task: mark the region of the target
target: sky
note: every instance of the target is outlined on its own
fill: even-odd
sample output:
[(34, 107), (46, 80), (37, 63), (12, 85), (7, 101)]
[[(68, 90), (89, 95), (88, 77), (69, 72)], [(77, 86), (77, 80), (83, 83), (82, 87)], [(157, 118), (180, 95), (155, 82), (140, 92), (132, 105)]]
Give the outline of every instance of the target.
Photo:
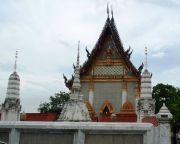
[[(22, 107), (22, 111), (29, 112), (36, 112), (40, 103), (48, 101), (49, 97), (55, 93), (61, 91), (69, 91), (64, 85), (63, 73), (69, 78), (73, 72), (73, 64), (76, 60), (78, 40), (80, 40), (80, 62), (82, 65), (87, 58), (85, 50), (86, 45), (90, 52), (96, 43), (105, 23), (107, 16), (106, 10), (107, 6), (107, 0), (50, 0), (0, 0), (0, 103), (3, 103), (6, 93), (9, 75), (13, 72), (13, 68), (15, 59), (15, 53), (17, 49), (19, 52), (17, 63), (17, 71), (21, 79), (20, 94), (21, 103)], [(148, 49), (148, 69), (153, 73), (152, 82), (153, 86), (159, 83), (170, 84), (176, 87), (180, 87), (180, 0), (109, 0), (109, 5), (112, 5), (113, 9), (115, 22), (122, 42), (125, 50), (130, 46), (134, 50), (131, 59), (132, 63), (138, 68), (145, 59), (144, 51), (146, 45)]]

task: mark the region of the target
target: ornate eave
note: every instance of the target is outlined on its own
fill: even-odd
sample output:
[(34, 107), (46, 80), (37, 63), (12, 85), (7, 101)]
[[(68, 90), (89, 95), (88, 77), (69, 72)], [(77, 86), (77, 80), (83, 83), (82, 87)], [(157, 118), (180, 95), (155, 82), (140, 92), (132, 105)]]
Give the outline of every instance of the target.
[(111, 21), (109, 17), (108, 17), (106, 21), (102, 31), (96, 44), (95, 45), (95, 46), (88, 58), (88, 59), (83, 65), (81, 69), (81, 71), (80, 75), (82, 75), (87, 71), (89, 67), (93, 66), (91, 65), (93, 61), (96, 57), (98, 52), (101, 50), (102, 46), (103, 43), (107, 35), (107, 34), (111, 34), (112, 38), (117, 49), (119, 54), (121, 55), (127, 66), (132, 71), (134, 75), (140, 78), (140, 73), (134, 66), (126, 54), (121, 41), (115, 24), (114, 19), (115, 18), (111, 18)]

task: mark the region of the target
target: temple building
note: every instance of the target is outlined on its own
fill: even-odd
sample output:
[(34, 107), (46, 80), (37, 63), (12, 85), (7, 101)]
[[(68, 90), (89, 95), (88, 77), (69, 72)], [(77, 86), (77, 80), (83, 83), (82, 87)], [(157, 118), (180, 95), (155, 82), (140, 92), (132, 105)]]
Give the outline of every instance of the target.
[[(80, 43), (78, 43), (78, 50), (76, 66), (74, 66), (74, 71), (71, 79), (68, 80), (63, 74), (65, 84), (70, 91), (70, 98), (65, 104), (60, 114), (54, 113), (20, 113), (21, 109), (20, 100), (20, 78), (16, 70), (17, 64), (17, 52), (15, 58), (14, 70), (9, 78), (6, 97), (2, 105), (0, 105), (0, 143), (17, 144), (30, 144), (34, 143), (43, 144), (48, 144), (52, 143), (57, 144), (61, 143), (72, 144), (90, 144), (94, 143), (113, 144), (117, 144), (121, 143), (128, 144), (171, 144), (171, 128), (169, 123), (172, 119), (172, 115), (164, 103), (158, 114), (154, 114), (155, 108), (155, 101), (152, 97), (152, 92), (151, 81), (152, 75), (148, 69), (148, 58), (147, 47), (145, 50), (145, 62), (140, 65), (137, 69), (130, 60), (133, 51), (130, 47), (126, 49), (124, 48), (118, 33), (113, 15), (113, 11), (111, 9), (111, 19), (109, 15), (109, 9), (107, 6), (107, 18), (105, 24), (97, 42), (90, 53), (86, 47), (87, 59), (81, 67), (79, 63), (80, 53), (79, 54)], [(30, 121), (28, 122), (20, 122), (22, 121)], [(54, 123), (49, 121), (56, 121)], [(145, 68), (143, 68), (145, 63)]]
[[(124, 48), (118, 33), (113, 15), (113, 12), (111, 12), (112, 16), (110, 19), (109, 14), (109, 9), (107, 9), (108, 15), (105, 24), (97, 42), (90, 53), (86, 47), (87, 59), (81, 67), (80, 72), (81, 91), (84, 96), (84, 100), (89, 111), (91, 118), (100, 121), (123, 121), (136, 122), (137, 120), (136, 100), (140, 98), (141, 78), (141, 72), (143, 68), (143, 64), (137, 69), (133, 64), (130, 59), (131, 55), (133, 51), (130, 46), (127, 50)], [(73, 77), (69, 80), (64, 76), (66, 85), (70, 90), (72, 86)]]

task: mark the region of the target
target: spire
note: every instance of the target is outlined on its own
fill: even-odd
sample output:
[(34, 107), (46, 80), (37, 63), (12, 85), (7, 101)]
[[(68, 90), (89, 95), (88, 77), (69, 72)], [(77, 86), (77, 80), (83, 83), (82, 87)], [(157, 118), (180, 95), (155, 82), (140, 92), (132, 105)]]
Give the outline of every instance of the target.
[(15, 58), (14, 71), (15, 72), (16, 72), (17, 66), (17, 61), (18, 55), (18, 51), (16, 51)]
[(113, 8), (111, 4), (111, 10), (112, 20), (113, 18)]
[(147, 69), (148, 65), (147, 56), (148, 52), (147, 54), (147, 47), (145, 47), (145, 69)]
[(107, 2), (107, 13), (109, 19), (109, 2)]
[(70, 95), (70, 100), (66, 103), (65, 104), (59, 117), (58, 121), (77, 121), (75, 122), (82, 121), (91, 121), (88, 110), (83, 100), (83, 95), (81, 93), (80, 75), (79, 73), (80, 69), (79, 64), (79, 57), (80, 41), (78, 41), (78, 48), (77, 61), (74, 74), (74, 78), (72, 87)]
[(74, 94), (76, 90), (76, 92), (79, 91), (80, 93), (81, 84), (80, 86), (80, 81), (79, 68), (79, 53), (80, 41), (78, 41), (78, 48), (77, 61), (75, 69), (75, 73), (72, 87), (72, 94), (74, 91)]
[(78, 51), (77, 58), (77, 62), (76, 67), (80, 68), (79, 67), (79, 53), (80, 45), (80, 41), (78, 41)]

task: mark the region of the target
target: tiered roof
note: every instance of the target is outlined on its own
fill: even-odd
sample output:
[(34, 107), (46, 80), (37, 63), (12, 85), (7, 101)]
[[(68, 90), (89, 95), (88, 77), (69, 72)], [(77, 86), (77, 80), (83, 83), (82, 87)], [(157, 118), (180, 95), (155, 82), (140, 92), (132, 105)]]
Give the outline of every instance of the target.
[(127, 54), (125, 50), (124, 51), (123, 45), (120, 38), (116, 27), (115, 22), (113, 16), (110, 20), (109, 16), (106, 20), (105, 24), (101, 33), (98, 40), (89, 57), (88, 58), (88, 59), (83, 65), (81, 69), (81, 73), (80, 73), (81, 75), (85, 73), (88, 68), (91, 64), (94, 59), (96, 58), (98, 51), (100, 51), (102, 49), (102, 45), (104, 41), (108, 34), (111, 34), (116, 48), (117, 48), (118, 52), (122, 57), (125, 61), (127, 65), (127, 67), (131, 69), (133, 73), (134, 74), (139, 77), (140, 77), (140, 73), (134, 66), (130, 60), (128, 56), (128, 52)]

